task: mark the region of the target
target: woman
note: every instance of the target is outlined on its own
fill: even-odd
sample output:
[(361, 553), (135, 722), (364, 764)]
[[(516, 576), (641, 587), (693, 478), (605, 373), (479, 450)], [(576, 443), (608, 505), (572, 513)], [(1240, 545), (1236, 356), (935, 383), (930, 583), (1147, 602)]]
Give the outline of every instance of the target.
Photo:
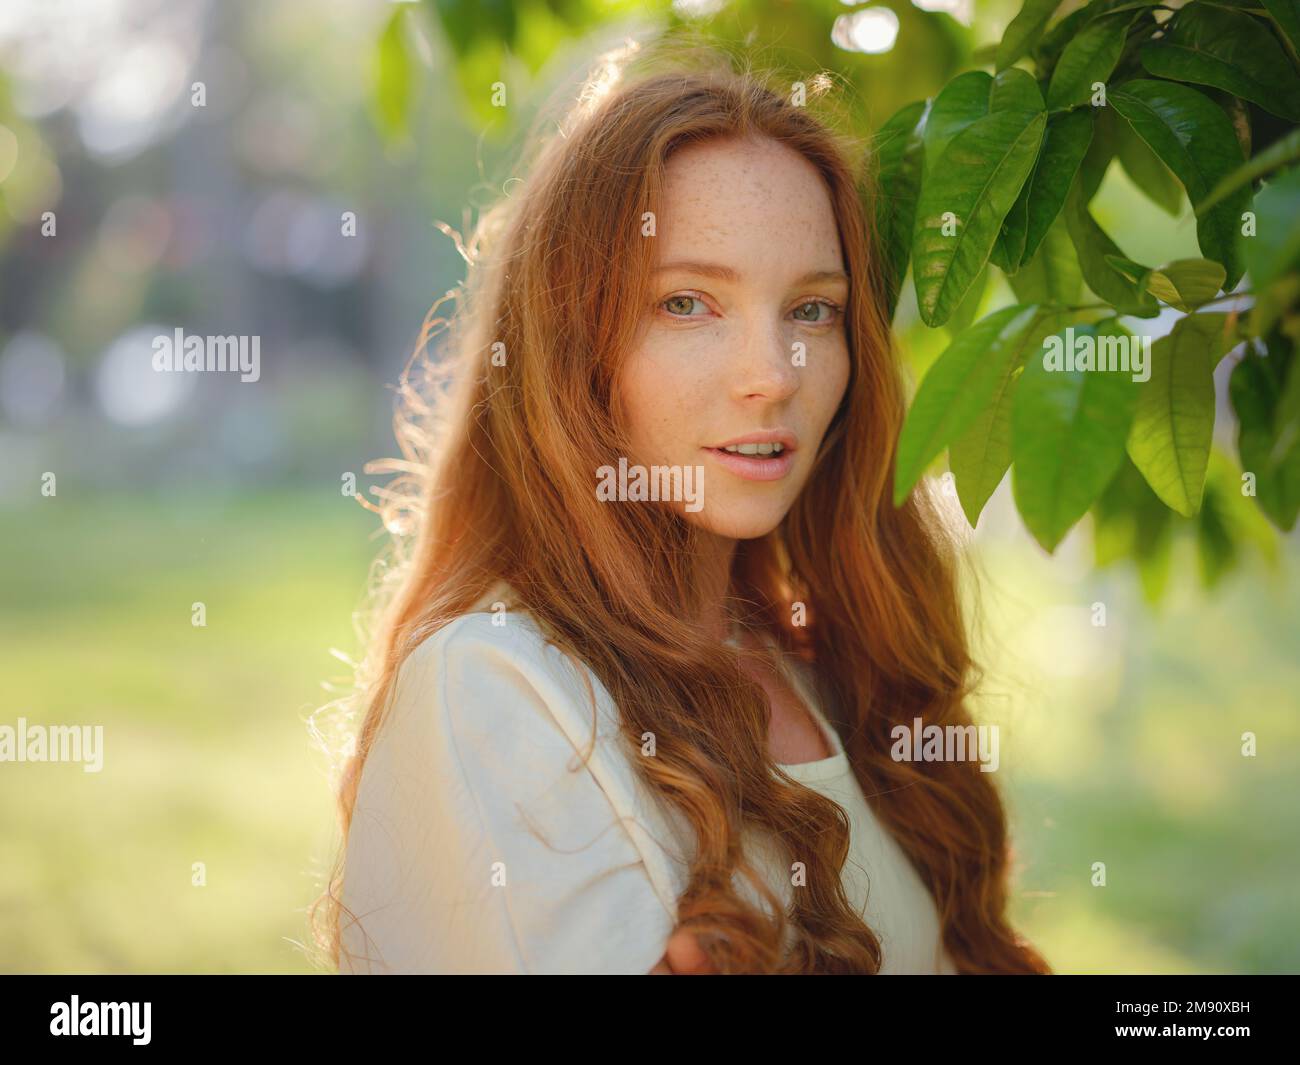
[(894, 760), (893, 726), (964, 724), (971, 669), (948, 550), (920, 491), (896, 510), (890, 500), (894, 445), (905, 411), (863, 193), (838, 138), (784, 92), (716, 65), (637, 74), (607, 67), (470, 245), (471, 297), (455, 321), (444, 364), (455, 383), (429, 406), (407, 383), (412, 414), (397, 425), (406, 458), (388, 504), (390, 528), (419, 533), (388, 579), (392, 593), (369, 660), (367, 712), (341, 796), (346, 855), (328, 893), (343, 972), (1044, 972), (1047, 965), (1007, 924), (1005, 813), (990, 778), (974, 762)]

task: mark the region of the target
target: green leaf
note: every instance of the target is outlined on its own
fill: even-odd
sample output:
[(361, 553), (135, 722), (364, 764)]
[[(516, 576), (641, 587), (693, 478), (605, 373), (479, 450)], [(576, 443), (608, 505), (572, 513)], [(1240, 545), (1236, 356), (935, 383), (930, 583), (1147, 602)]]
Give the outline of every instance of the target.
[(1288, 42), (1293, 60), (1300, 51), (1300, 9), (1295, 0), (1261, 0), (1263, 5), (1279, 28), (1284, 38)]
[(1237, 545), (1231, 533), (1223, 499), (1221, 486), (1214, 485), (1207, 480), (1205, 492), (1197, 523), (1197, 543), (1202, 583), (1208, 589), (1212, 589), (1236, 566), (1239, 556)]
[[(1178, 83), (1140, 79), (1124, 83), (1109, 94), (1112, 106), (1182, 182), (1193, 205), (1199, 203), (1220, 180), (1243, 163), (1242, 151), (1225, 111), (1199, 91)], [(1197, 232), (1201, 253), (1226, 267), (1226, 289), (1235, 288), (1243, 271), (1236, 242), (1241, 216), (1250, 206), (1250, 189), (1241, 188), (1198, 219)]]
[(1215, 298), (1221, 289), (1225, 278), (1224, 269), (1220, 264), (1203, 259), (1184, 259), (1165, 264), (1151, 271), (1144, 280), (1146, 289), (1163, 302), (1185, 312), (1189, 312)]
[(1077, 255), (1063, 219), (1059, 218), (1052, 225), (1035, 253), (1009, 281), (1017, 299), (1023, 303), (1070, 304), (1078, 301), (1082, 279)]
[(1142, 48), (1139, 59), (1147, 71), (1158, 77), (1213, 86), (1254, 103), (1268, 111), (1291, 120), (1300, 119), (1300, 82), (1276, 38), (1265, 25), (1246, 13), (1195, 0), (1179, 10), (1161, 39)]
[(993, 78), (986, 71), (968, 71), (951, 80), (935, 98), (930, 108), (923, 133), (924, 147), (924, 174), (928, 177), (954, 137), (976, 121), (988, 114)]
[[(520, 19), (529, 20), (529, 9), (520, 7), (511, 0), (421, 0), (421, 5), (433, 14), (442, 28), (453, 53), (456, 81), (464, 97), (464, 104), (474, 121), (482, 127), (502, 126), (502, 109), (492, 106), (491, 86), (502, 78), (505, 66), (511, 56), (521, 56), (531, 64), (535, 59), (535, 44), (531, 41), (519, 44)], [(529, 34), (531, 39), (538, 25), (534, 18)]]
[(1127, 121), (1112, 121), (1115, 132), (1116, 153), (1124, 170), (1136, 186), (1153, 202), (1168, 214), (1176, 218), (1181, 212), (1184, 196), (1184, 191), (1178, 179), (1141, 138), (1137, 136)]
[[(1016, 384), (1023, 369), (1023, 356), (1002, 361), (996, 387), (992, 397), (969, 427), (949, 445), (949, 467), (954, 476), (960, 502), (970, 524), (974, 528), (986, 503), (1001, 482), (1012, 461), (1012, 414)], [(1043, 338), (1063, 327), (1068, 317), (1067, 312), (1043, 312), (1030, 326), (1022, 345), (1024, 355), (1039, 348)]]
[[(1044, 135), (1044, 143), (1031, 176), (1020, 196), (1026, 205), (1023, 221), (1025, 227), (1020, 263), (1033, 256), (1046, 233), (1061, 211), (1070, 187), (1091, 142), (1094, 122), (1088, 109), (1050, 116)], [(1014, 211), (1008, 217), (1008, 223), (1014, 218), (1019, 225), (1019, 218)]]
[(1082, 201), (1085, 205), (1091, 202), (1117, 153), (1119, 138), (1119, 128), (1125, 124), (1114, 112), (1113, 107), (1093, 108), (1095, 113), (1093, 137), (1079, 169)]
[[(1053, 552), (1068, 531), (1097, 499), (1123, 461), (1125, 441), (1138, 397), (1130, 374), (1081, 369), (1054, 369), (1045, 356), (1029, 359), (1016, 389), (1012, 415), (1013, 458), (1012, 485), (1017, 507), (1029, 530), (1047, 551)], [(1073, 336), (1125, 336), (1125, 331), (1113, 320), (1105, 324), (1074, 326)]]
[(1249, 336), (1259, 336), (1268, 333), (1283, 316), (1291, 313), (1293, 307), (1300, 306), (1300, 273), (1291, 272), (1284, 275), (1262, 288), (1256, 287), (1254, 294), (1254, 303), (1249, 312), (1248, 325)]
[(1028, 335), (1039, 310), (1034, 306), (1012, 305), (985, 317), (955, 338), (926, 374), (917, 392), (900, 435), (895, 466), (894, 505), (902, 504), (930, 462), (967, 428), (994, 396), (1003, 366), (1022, 360), (1032, 337)]
[(1011, 414), (1014, 398), (1014, 387), (1024, 368), (1017, 367), (1007, 374), (989, 406), (982, 410), (976, 420), (949, 448), (949, 467), (955, 479), (959, 501), (971, 527), (977, 527), (980, 514), (1010, 467), (1012, 456)]
[(1265, 186), (1259, 194), (1256, 203), (1256, 235), (1243, 239), (1245, 260), (1257, 292), (1300, 264), (1300, 167), (1287, 172)]
[(1220, 202), (1229, 194), (1245, 185), (1265, 176), (1300, 158), (1300, 127), (1282, 137), (1265, 150), (1252, 157), (1248, 162), (1220, 180), (1210, 194), (1196, 206), (1196, 215), (1201, 215)]
[(923, 136), (929, 104), (925, 101), (917, 101), (904, 107), (888, 120), (873, 137), (871, 151), (876, 164), (874, 191), (874, 214), (880, 251), (885, 261), (888, 316), (892, 320), (910, 256), (915, 213), (920, 190), (923, 155)]
[(1187, 313), (1214, 299), (1218, 294), (1225, 276), (1222, 265), (1203, 259), (1185, 259), (1149, 269), (1141, 264), (1116, 255), (1108, 255), (1104, 257), (1110, 265), (1163, 302)]
[(1078, 254), (1080, 270), (1089, 287), (1096, 295), (1122, 312), (1142, 317), (1152, 317), (1159, 313), (1158, 304), (1146, 290), (1107, 261), (1107, 256), (1123, 256), (1122, 251), (1098, 225), (1082, 200), (1082, 170), (1070, 189), (1063, 214), (1070, 237)]
[[(990, 110), (1042, 110), (1044, 106), (1042, 94), (1038, 84), (1028, 72), (1020, 68), (1012, 67), (997, 73), (990, 91)], [(1026, 192), (1027, 182), (1005, 218), (990, 255), (991, 261), (1007, 274), (1012, 274), (1017, 270), (1024, 253), (1027, 207)]]
[(931, 327), (943, 324), (962, 299), (987, 260), (1002, 223), (1026, 179), (1036, 157), (1046, 118), (1045, 112), (995, 111), (971, 124), (951, 141), (930, 180), (923, 185), (917, 213), (913, 250), (913, 274), (920, 318)]
[(405, 8), (399, 7), (393, 10), (377, 43), (373, 64), (373, 85), (372, 106), (381, 132), (388, 142), (400, 141), (408, 133), (415, 65), (408, 44)]
[(1050, 75), (1067, 45), (1076, 38), (1081, 30), (1096, 18), (1122, 10), (1130, 10), (1154, 6), (1159, 0), (1092, 0), (1088, 4), (1070, 13), (1055, 23), (1033, 48), (1033, 56), (1040, 74), (1046, 77)]
[(944, 328), (954, 336), (967, 328), (976, 320), (987, 289), (988, 267), (986, 266), (977, 276), (966, 295), (945, 324)]
[(1054, 24), (1032, 49), (1033, 58), (1040, 74), (1050, 77), (1065, 47), (1078, 31), (1091, 17), (1086, 8), (1080, 8), (1068, 14)]
[(1025, 0), (1024, 5), (1005, 30), (996, 54), (996, 66), (999, 71), (1009, 67), (1018, 59), (1027, 53), (1039, 38), (1055, 10), (1060, 6), (1061, 0)]
[(1027, 223), (1028, 200), (1024, 198), (1024, 188), (1013, 204), (1002, 224), (990, 254), (990, 261), (1009, 277), (1017, 271), (1024, 251), (1024, 240)]
[(1119, 470), (1093, 508), (1095, 552), (1098, 566), (1106, 566), (1130, 555), (1137, 563), (1145, 599), (1152, 604), (1159, 601), (1167, 584), (1170, 567), (1174, 515), (1153, 493), (1138, 470), (1125, 456)]
[(1092, 96), (1094, 83), (1105, 83), (1116, 66), (1124, 49), (1126, 29), (1133, 19), (1132, 12), (1125, 11), (1091, 20), (1066, 45), (1052, 74), (1047, 96), (1048, 106), (1054, 110), (1088, 102)]
[(1143, 383), (1127, 444), (1129, 456), (1162, 501), (1178, 513), (1190, 517), (1200, 508), (1215, 419), (1214, 367), (1231, 345), (1233, 334), (1226, 329), (1227, 314), (1193, 314), (1179, 320), (1169, 334), (1158, 339), (1150, 348), (1150, 378)]
[(1092, 12), (1092, 18), (1124, 11), (1138, 11), (1159, 5), (1162, 0), (1092, 0), (1085, 9)]
[(1044, 110), (1044, 100), (1038, 84), (1030, 73), (1020, 68), (1014, 67), (1001, 71), (995, 76), (989, 94), (989, 110)]
[(483, 39), (491, 39), (499, 45), (514, 45), (518, 27), (516, 9), (511, 0), (424, 0), (425, 5), (433, 9), (458, 57), (468, 55)]
[[(1278, 540), (1273, 528), (1260, 509), (1242, 491), (1244, 481), (1239, 468), (1219, 449), (1214, 449), (1211, 454), (1198, 530), (1198, 540), (1201, 549), (1202, 577), (1210, 587), (1234, 567), (1246, 545), (1255, 547), (1270, 566), (1276, 565), (1278, 554)], [(1224, 543), (1224, 538), (1232, 544), (1229, 549)]]
[(1151, 268), (1146, 267), (1142, 264), (1118, 254), (1106, 254), (1104, 258), (1106, 262), (1140, 287), (1145, 288), (1145, 280), (1152, 272)]
[(1222, 449), (1216, 448), (1212, 451), (1206, 489), (1215, 486), (1222, 501), (1224, 517), (1234, 539), (1239, 543), (1250, 543), (1270, 566), (1277, 565), (1279, 541), (1275, 528), (1253, 500), (1243, 493), (1244, 480), (1239, 464), (1231, 460)]
[(1267, 358), (1248, 353), (1235, 368), (1229, 381), (1229, 395), (1238, 420), (1238, 449), (1244, 471), (1254, 475), (1256, 500), (1259, 506), (1279, 528), (1290, 532), (1300, 514), (1300, 431), (1295, 418), (1286, 417), (1287, 410), (1300, 406), (1300, 367), (1293, 357), (1284, 382), (1272, 351)]

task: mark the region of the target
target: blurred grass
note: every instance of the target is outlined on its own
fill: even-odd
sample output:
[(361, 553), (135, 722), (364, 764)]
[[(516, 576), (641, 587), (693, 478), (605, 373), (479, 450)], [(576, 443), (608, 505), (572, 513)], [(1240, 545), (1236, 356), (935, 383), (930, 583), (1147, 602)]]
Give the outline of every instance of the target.
[[(327, 488), (216, 501), (208, 496), (75, 500), (60, 496), (3, 519), (5, 560), (0, 586), (0, 642), (9, 680), (4, 721), (104, 725), (104, 768), (97, 775), (72, 764), (6, 764), (0, 774), (0, 970), (38, 972), (305, 972), (312, 968), (291, 942), (305, 939), (303, 908), (314, 895), (313, 865), (329, 855), (334, 821), (324, 758), (311, 750), (303, 718), (330, 697), (319, 684), (347, 673), (327, 649), (355, 650), (350, 617), (363, 588), (375, 520), (354, 502)], [(191, 864), (206, 862), (207, 887), (191, 887)], [(207, 627), (191, 626), (191, 603), (206, 603)]]
[[(1077, 529), (1051, 560), (1022, 531), (979, 547), (991, 633), (984, 654), (992, 696), (984, 699), (981, 718), (1002, 725), (1002, 783), (1008, 802), (1018, 866), (1014, 919), (1061, 973), (1292, 973), (1300, 971), (1300, 913), (1295, 904), (1300, 868), (1300, 668), (1294, 653), (1300, 628), (1300, 597), (1294, 587), (1300, 544), (1284, 541), (1288, 572), (1271, 572), (1255, 561), (1209, 596), (1197, 586), (1190, 542), (1179, 545), (1169, 596), (1154, 613), (1143, 603), (1133, 573), (1091, 570), (1087, 534)], [(1106, 605), (1106, 625), (1094, 628), (1090, 614), (1096, 602)], [(1093, 862), (1105, 862), (1106, 886), (1092, 886)], [(1256, 734), (1257, 755), (1242, 756), (1242, 735)]]
[[(350, 620), (376, 547), (375, 521), (331, 486), (219, 500), (207, 496), (57, 499), (0, 515), (5, 553), (0, 588), (0, 642), (8, 690), (1, 721), (105, 725), (105, 769), (93, 775), (74, 765), (6, 764), (0, 768), (0, 970), (40, 972), (309, 972), (300, 949), (319, 862), (332, 857), (334, 823), (323, 758), (310, 747), (303, 718), (329, 698), (319, 683), (346, 673), (327, 649), (356, 650)], [(1002, 771), (1017, 848), (1016, 922), (1062, 972), (1293, 972), (1300, 968), (1300, 922), (1293, 899), (1300, 880), (1299, 666), (1293, 658), (1300, 613), (1295, 588), (1249, 573), (1209, 600), (1182, 586), (1158, 616), (1147, 613), (1129, 579), (1081, 565), (1077, 534), (1052, 561), (1023, 539), (993, 540), (980, 546), (997, 646), (985, 719), (1002, 724)], [(1108, 625), (1095, 630), (1083, 618), (1095, 599), (1108, 603)], [(1249, 729), (1259, 734), (1259, 757), (1242, 758), (1239, 735)], [(1107, 862), (1107, 887), (1089, 884), (1093, 861)], [(190, 886), (194, 861), (207, 863), (207, 887)], [(189, 623), (194, 601), (207, 604), (207, 626)]]

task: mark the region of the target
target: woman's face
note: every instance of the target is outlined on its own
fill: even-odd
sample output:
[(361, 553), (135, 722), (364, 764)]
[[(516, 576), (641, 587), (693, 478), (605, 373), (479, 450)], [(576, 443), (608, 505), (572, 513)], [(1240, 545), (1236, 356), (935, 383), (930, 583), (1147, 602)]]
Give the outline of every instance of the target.
[(844, 322), (848, 288), (834, 212), (826, 184), (811, 163), (786, 146), (767, 138), (714, 140), (680, 149), (669, 160), (662, 206), (655, 227), (656, 266), (646, 327), (620, 374), (619, 386), (633, 450), (628, 465), (702, 468), (701, 505), (673, 504), (685, 518), (718, 535), (736, 539), (760, 538), (778, 526), (808, 479), (820, 443), (842, 397), (851, 371)]

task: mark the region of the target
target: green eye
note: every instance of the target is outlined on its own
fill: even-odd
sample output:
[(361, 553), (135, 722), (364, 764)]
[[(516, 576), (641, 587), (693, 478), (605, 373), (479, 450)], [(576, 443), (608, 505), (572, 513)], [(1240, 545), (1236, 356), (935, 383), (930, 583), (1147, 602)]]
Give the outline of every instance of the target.
[(696, 297), (685, 295), (677, 295), (664, 300), (662, 304), (670, 313), (681, 316), (691, 316), (691, 305), (700, 302)]
[[(829, 320), (835, 309), (828, 304), (820, 301), (809, 301), (796, 308), (794, 313), (797, 320), (818, 323)], [(807, 311), (811, 307), (811, 316), (802, 316), (801, 312)], [(823, 310), (828, 313), (822, 315)]]

